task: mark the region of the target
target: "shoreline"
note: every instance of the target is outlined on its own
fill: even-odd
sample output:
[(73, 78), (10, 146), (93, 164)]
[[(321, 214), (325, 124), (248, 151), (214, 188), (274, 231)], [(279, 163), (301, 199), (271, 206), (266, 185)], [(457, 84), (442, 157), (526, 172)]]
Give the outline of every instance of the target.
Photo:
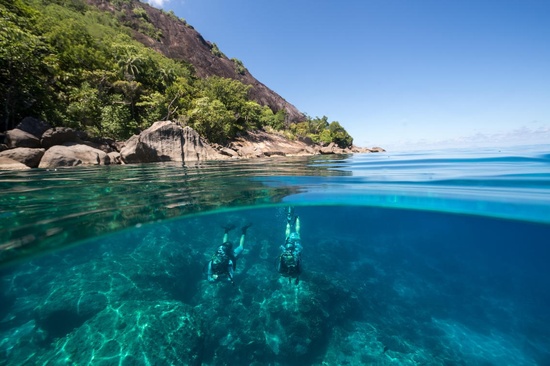
[(342, 149), (334, 143), (326, 145), (316, 144), (306, 138), (291, 140), (280, 134), (260, 130), (250, 131), (230, 142), (225, 146), (209, 143), (194, 130), (187, 126), (183, 127), (177, 123), (170, 121), (157, 121), (147, 129), (125, 141), (116, 141), (105, 138), (89, 138), (85, 133), (64, 127), (53, 128), (39, 120), (27, 116), (16, 128), (5, 132), (5, 143), (0, 145), (0, 170), (24, 170), (36, 168), (48, 169), (86, 165), (110, 165), (161, 162), (186, 162), (213, 161), (281, 157), (386, 152), (382, 147), (366, 148), (352, 146)]

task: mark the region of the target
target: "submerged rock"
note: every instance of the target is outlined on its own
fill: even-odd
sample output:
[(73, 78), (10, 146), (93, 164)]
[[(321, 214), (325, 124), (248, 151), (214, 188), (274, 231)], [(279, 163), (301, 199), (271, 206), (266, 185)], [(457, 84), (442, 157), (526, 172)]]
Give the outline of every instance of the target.
[(123, 301), (123, 302), (111, 304), (83, 325), (54, 343), (53, 350), (44, 354), (37, 358), (37, 364), (66, 364), (83, 365), (87, 364), (130, 365), (201, 365), (203, 342), (203, 334), (200, 321), (190, 306), (174, 301)]
[(209, 364), (267, 364), (275, 362), (282, 365), (297, 364), (311, 364), (311, 360), (319, 359), (330, 336), (332, 327), (338, 326), (346, 318), (356, 316), (357, 299), (351, 291), (344, 290), (321, 275), (312, 273), (297, 285), (273, 272), (273, 268), (269, 265), (255, 263), (249, 269), (244, 266), (241, 280), (236, 283), (237, 289), (228, 284), (213, 284), (202, 282), (193, 302), (198, 304), (195, 309), (203, 316), (205, 335), (205, 361)]

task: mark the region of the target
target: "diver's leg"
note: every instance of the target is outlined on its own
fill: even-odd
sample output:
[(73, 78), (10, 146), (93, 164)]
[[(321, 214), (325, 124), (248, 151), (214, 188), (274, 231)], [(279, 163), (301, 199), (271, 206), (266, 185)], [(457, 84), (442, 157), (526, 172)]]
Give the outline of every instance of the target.
[(289, 207), (287, 213), (287, 218), (286, 230), (285, 232), (287, 238), (289, 236), (295, 219), (294, 215), (294, 211), (292, 207)]
[(295, 223), (295, 231), (299, 236), (300, 234), (300, 228), (301, 228), (300, 224), (300, 220), (299, 216), (296, 216)]
[(290, 222), (287, 222), (285, 232), (285, 237), (287, 240), (291, 232), (291, 227)]
[(223, 240), (222, 244), (227, 242), (228, 240), (228, 235), (231, 230), (235, 228), (235, 225), (231, 224), (224, 227), (224, 233)]
[(242, 237), (241, 238), (241, 243), (238, 247), (233, 250), (233, 253), (234, 257), (238, 257), (242, 252), (244, 249)]
[(236, 257), (240, 255), (244, 249), (244, 245), (247, 229), (253, 224), (248, 224), (244, 226), (243, 226), (241, 230), (241, 235), (239, 245), (234, 251), (234, 256)]

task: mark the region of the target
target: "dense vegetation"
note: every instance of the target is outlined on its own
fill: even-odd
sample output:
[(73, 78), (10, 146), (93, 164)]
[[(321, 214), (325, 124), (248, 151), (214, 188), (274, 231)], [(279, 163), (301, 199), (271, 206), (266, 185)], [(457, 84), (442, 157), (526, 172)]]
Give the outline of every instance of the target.
[[(244, 131), (255, 129), (268, 129), (282, 132), (291, 137), (309, 137), (316, 142), (334, 142), (343, 147), (351, 146), (352, 138), (338, 122), (328, 122), (327, 118), (309, 118), (299, 123), (286, 123), (284, 110), (274, 111), (249, 99), (248, 92), (250, 87), (236, 80), (217, 77), (202, 79), (196, 77), (191, 64), (167, 58), (135, 41), (131, 36), (131, 31), (116, 13), (108, 13), (89, 6), (82, 0), (0, 0), (0, 130), (12, 129), (23, 117), (32, 116), (40, 118), (55, 126), (66, 126), (85, 131), (91, 135), (124, 139), (150, 126), (154, 121), (170, 119), (189, 125), (212, 142), (224, 143)], [(161, 36), (148, 20), (146, 11), (130, 0), (110, 0), (111, 5), (134, 4), (133, 17), (139, 20), (139, 31), (154, 37)], [(242, 73), (246, 70), (239, 60), (233, 59), (238, 72)], [(214, 44), (213, 51), (223, 55)]]

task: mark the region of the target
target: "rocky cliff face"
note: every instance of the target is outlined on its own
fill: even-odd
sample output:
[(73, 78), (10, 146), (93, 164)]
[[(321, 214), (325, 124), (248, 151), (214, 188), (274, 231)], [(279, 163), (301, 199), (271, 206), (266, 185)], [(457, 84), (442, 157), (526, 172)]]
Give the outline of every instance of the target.
[[(183, 21), (178, 19), (174, 16), (152, 7), (145, 3), (135, 2), (147, 12), (147, 19), (155, 27), (161, 31), (162, 35), (158, 40), (135, 30), (134, 37), (143, 44), (158, 51), (168, 57), (177, 60), (182, 60), (193, 65), (198, 76), (203, 78), (211, 76), (217, 76), (235, 79), (252, 86), (249, 94), (251, 98), (262, 105), (267, 105), (275, 112), (281, 109), (285, 109), (287, 114), (287, 122), (295, 122), (305, 120), (304, 114), (276, 93), (257, 80), (246, 70), (238, 72), (235, 63), (224, 55), (218, 56), (214, 55), (212, 51), (213, 45), (205, 40), (199, 33)], [(134, 5), (123, 6), (124, 14), (124, 19), (127, 24), (140, 21), (132, 11)], [(114, 11), (112, 5), (104, 0), (87, 0), (88, 3), (106, 11)], [(133, 29), (139, 29), (136, 25)]]

